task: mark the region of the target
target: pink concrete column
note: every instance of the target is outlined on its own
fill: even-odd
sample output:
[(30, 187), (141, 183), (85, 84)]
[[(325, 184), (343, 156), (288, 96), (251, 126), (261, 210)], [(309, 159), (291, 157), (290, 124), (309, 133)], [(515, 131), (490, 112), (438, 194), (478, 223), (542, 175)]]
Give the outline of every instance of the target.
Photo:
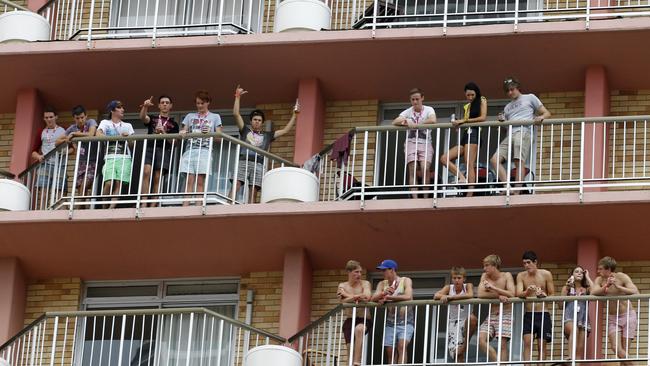
[[(594, 281), (597, 274), (597, 264), (600, 258), (599, 239), (591, 238), (582, 238), (577, 241), (577, 264), (585, 269), (589, 271), (590, 276)], [(592, 331), (588, 337), (586, 346), (587, 352), (587, 359), (593, 359), (595, 351), (599, 357), (603, 356), (602, 355), (601, 349), (595, 350), (594, 347), (594, 336), (598, 339), (603, 339), (603, 329), (605, 324), (598, 324), (598, 334)], [(598, 318), (596, 315), (596, 307), (593, 302), (589, 307), (588, 317), (591, 323), (592, 329), (596, 329), (595, 325)]]
[(43, 104), (38, 92), (36, 89), (23, 89), (18, 91), (17, 95), (16, 114), (13, 143), (11, 156), (10, 171), (17, 175), (25, 170), (30, 164), (31, 160), (30, 158), (33, 144), (39, 129), (43, 127)]
[(5, 342), (23, 328), (26, 299), (26, 281), (17, 258), (0, 258), (0, 344)]
[(45, 5), (46, 5), (48, 1), (46, 0), (27, 0), (27, 2), (26, 6), (32, 11), (36, 12)]
[(301, 109), (296, 125), (294, 159), (294, 162), (301, 164), (315, 154), (321, 150), (323, 143), (325, 112), (325, 100), (318, 79), (313, 78), (300, 80), (298, 90), (298, 97)]
[(311, 310), (312, 272), (311, 264), (306, 251), (304, 248), (291, 248), (285, 253), (283, 273), (282, 298), (281, 302), (279, 331), (280, 336), (288, 338), (292, 336), (309, 324), (310, 320)]
[[(609, 148), (607, 138), (608, 135), (606, 129), (610, 126), (602, 123), (589, 123), (585, 125), (585, 130), (584, 179), (600, 178), (604, 178), (608, 176), (608, 166)], [(610, 105), (610, 93), (607, 78), (607, 74), (605, 68), (600, 65), (594, 65), (587, 68), (585, 75), (585, 117), (603, 117), (609, 115)], [(601, 191), (606, 189), (591, 188), (590, 191)]]

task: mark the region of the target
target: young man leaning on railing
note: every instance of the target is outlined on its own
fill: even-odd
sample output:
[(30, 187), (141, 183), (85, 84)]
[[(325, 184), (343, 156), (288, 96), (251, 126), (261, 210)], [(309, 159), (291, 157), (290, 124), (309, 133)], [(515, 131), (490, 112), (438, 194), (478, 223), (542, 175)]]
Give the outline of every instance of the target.
[[(349, 260), (346, 265), (346, 270), (348, 274), (348, 280), (338, 284), (337, 295), (342, 304), (351, 303), (355, 304), (368, 302), (371, 297), (371, 285), (369, 281), (361, 279), (363, 270), (360, 263), (354, 260)], [(364, 336), (368, 333), (371, 326), (370, 315), (365, 308), (363, 309), (356, 309), (356, 314), (353, 318), (352, 313), (344, 322), (342, 328), (343, 334), (349, 350), (352, 339), (352, 329), (354, 321), (354, 347), (352, 350), (354, 366), (360, 366), (361, 362), (363, 341)]]
[[(618, 358), (624, 359), (628, 358), (628, 348), (630, 343), (638, 336), (637, 323), (637, 314), (633, 306), (630, 301), (612, 300), (607, 302), (607, 319), (608, 323), (607, 332), (609, 340), (609, 346), (616, 354)], [(607, 256), (598, 261), (598, 276), (594, 283), (592, 294), (598, 296), (614, 296), (635, 295), (639, 293), (639, 290), (628, 275), (622, 272), (616, 272), (617, 261), (611, 257)], [(621, 362), (622, 365), (632, 365), (632, 362)], [(609, 305), (614, 302), (614, 306)]]
[[(413, 337), (414, 331), (414, 311), (408, 306), (389, 306), (387, 309), (386, 322), (384, 326), (384, 345), (387, 357), (387, 364), (402, 364), (406, 363), (407, 355), (406, 347)], [(370, 300), (382, 304), (413, 300), (412, 280), (407, 277), (400, 277), (397, 273), (397, 264), (394, 260), (386, 259), (379, 264), (376, 268), (382, 271), (384, 280), (380, 281), (374, 294)]]

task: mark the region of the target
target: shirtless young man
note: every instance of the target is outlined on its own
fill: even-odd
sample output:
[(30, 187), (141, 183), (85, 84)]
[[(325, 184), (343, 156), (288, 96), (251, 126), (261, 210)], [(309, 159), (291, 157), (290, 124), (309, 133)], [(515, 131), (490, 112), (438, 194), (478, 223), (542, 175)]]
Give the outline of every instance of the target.
[[(613, 300), (608, 301), (609, 316), (607, 316), (608, 322), (608, 334), (610, 347), (616, 353), (618, 357), (623, 359), (628, 357), (627, 351), (629, 344), (637, 336), (637, 315), (635, 309), (629, 301)], [(591, 294), (598, 296), (615, 296), (634, 295), (639, 293), (638, 289), (627, 274), (620, 272), (615, 272), (617, 263), (614, 258), (606, 256), (600, 260), (597, 268), (598, 276), (595, 281)], [(621, 365), (629, 365), (634, 364), (631, 362), (621, 362)]]
[[(488, 316), (481, 325), (479, 331), (479, 347), (486, 352), (490, 361), (497, 361), (497, 351), (489, 344), (492, 338), (500, 338), (501, 356), (501, 361), (507, 361), (508, 356), (507, 347), (507, 343), (511, 337), (512, 331), (512, 307), (504, 304), (502, 314), (500, 315), (499, 305), (492, 305)], [(513, 297), (515, 293), (515, 286), (513, 277), (509, 272), (500, 272), (501, 260), (499, 256), (493, 254), (484, 258), (483, 263), (484, 272), (481, 277), (480, 283), (478, 289), (478, 298), (489, 299), (493, 299), (497, 298), (503, 303), (508, 303), (510, 297)]]
[[(346, 265), (346, 269), (348, 273), (348, 280), (338, 285), (337, 295), (342, 303), (364, 303), (370, 300), (371, 294), (371, 286), (370, 282), (362, 279), (362, 268), (360, 262), (353, 260), (349, 260)], [(353, 365), (357, 366), (361, 365), (362, 349), (364, 334), (368, 333), (371, 322), (369, 322), (370, 314), (363, 309), (356, 309), (356, 315), (354, 318), (355, 329), (354, 336)], [(342, 327), (347, 347), (351, 344), (353, 318), (350, 312)]]
[[(386, 309), (387, 313), (384, 329), (384, 345), (387, 357), (385, 364), (402, 364), (406, 363), (407, 356), (406, 347), (412, 338), (414, 333), (414, 308), (407, 306), (391, 306)], [(397, 271), (397, 264), (394, 260), (386, 259), (379, 264), (376, 268), (382, 271), (384, 280), (379, 282), (371, 300), (380, 304), (413, 300), (412, 280), (410, 278), (398, 276)]]
[[(526, 303), (523, 324), (523, 346), (524, 360), (531, 360), (532, 356), (532, 347), (533, 338), (537, 338), (539, 359), (543, 361), (546, 357), (547, 345), (552, 339), (552, 320), (548, 311), (542, 311), (542, 304)], [(517, 274), (516, 287), (516, 295), (521, 298), (543, 298), (547, 296), (553, 296), (555, 293), (552, 275), (549, 271), (542, 269), (538, 269), (537, 254), (532, 251), (526, 251), (522, 257), (523, 266), (525, 270)]]

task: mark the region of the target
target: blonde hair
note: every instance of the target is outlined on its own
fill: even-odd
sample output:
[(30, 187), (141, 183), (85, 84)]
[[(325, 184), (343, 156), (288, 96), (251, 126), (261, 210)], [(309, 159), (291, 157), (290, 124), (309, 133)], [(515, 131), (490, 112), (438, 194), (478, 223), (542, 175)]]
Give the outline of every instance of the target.
[(463, 277), (466, 277), (466, 271), (464, 267), (460, 266), (453, 266), (450, 271), (452, 276), (457, 275), (459, 275)]
[(349, 272), (356, 270), (358, 268), (362, 268), (361, 263), (355, 260), (349, 260), (346, 264), (345, 269)]
[(615, 271), (616, 269), (617, 263), (615, 259), (609, 256), (606, 256), (599, 260), (598, 265), (602, 266), (605, 269)]
[(486, 264), (491, 265), (499, 269), (501, 268), (501, 259), (498, 255), (494, 254), (493, 254), (486, 256), (483, 260), (483, 264)]

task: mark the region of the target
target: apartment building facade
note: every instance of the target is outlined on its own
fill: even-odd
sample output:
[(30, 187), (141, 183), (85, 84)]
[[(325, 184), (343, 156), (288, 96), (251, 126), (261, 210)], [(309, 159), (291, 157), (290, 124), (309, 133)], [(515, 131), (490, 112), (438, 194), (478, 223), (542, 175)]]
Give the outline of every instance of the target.
[[(647, 124), (650, 113), (650, 75), (647, 71), (650, 4), (646, 2), (577, 1), (572, 3), (519, 1), (455, 2), (332, 1), (325, 4), (331, 14), (329, 30), (274, 32), (274, 19), (283, 2), (245, 1), (98, 1), (53, 0), (11, 4), (42, 14), (51, 24), (50, 41), (0, 44), (3, 87), (0, 91), (0, 171), (34, 189), (33, 143), (43, 125), (44, 106), (57, 107), (61, 126), (73, 123), (69, 109), (76, 104), (86, 105), (89, 117), (102, 120), (109, 100), (120, 99), (138, 135), (147, 132), (137, 116), (140, 104), (151, 95), (171, 95), (177, 122), (194, 109), (194, 91), (205, 88), (213, 97), (210, 109), (223, 115), (224, 135), (238, 135), (232, 114), (233, 91), (238, 84), (249, 90), (242, 100), (244, 110), (262, 109), (275, 130), (289, 122), (296, 98), (302, 107), (294, 130), (273, 142), (269, 155), (259, 155), (271, 167), (298, 165), (319, 154), (319, 202), (245, 204), (235, 196), (232, 179), (217, 174), (214, 202), (207, 196), (195, 206), (142, 207), (139, 196), (112, 210), (70, 196), (79, 159), (64, 150), (69, 188), (57, 200), (26, 211), (0, 212), (0, 341), (5, 342), (48, 312), (66, 313), (63, 345), (71, 340), (75, 329), (84, 329), (86, 344), (99, 347), (121, 338), (80, 321), (109, 321), (108, 329), (143, 333), (136, 347), (145, 348), (143, 339), (178, 335), (169, 326), (209, 329), (217, 314), (246, 323), (279, 344), (337, 307), (337, 284), (347, 278), (343, 266), (348, 259), (360, 260), (374, 286), (382, 277), (374, 268), (385, 257), (397, 260), (400, 272), (414, 279), (415, 300), (427, 300), (449, 280), (448, 268), (458, 265), (468, 269), (468, 279), (477, 285), (485, 255), (500, 254), (505, 270), (519, 272), (523, 250), (535, 250), (540, 257), (540, 266), (551, 271), (558, 292), (576, 264), (595, 274), (599, 257), (613, 255), (644, 294), (650, 289), (650, 253), (644, 244), (646, 218), (649, 213)], [(475, 81), (488, 99), (488, 121), (493, 121), (508, 101), (501, 87), (506, 76), (517, 76), (524, 92), (537, 94), (553, 118), (536, 128), (532, 162), (523, 195), (494, 184), (477, 185), (477, 197), (461, 197), (452, 175), (436, 160), (461, 138), (449, 118), (462, 115), (465, 82)], [(430, 183), (417, 186), (429, 196), (412, 199), (403, 154), (404, 130), (387, 126), (409, 103), (409, 89), (423, 89), (425, 104), (435, 107), (439, 124), (431, 128), (433, 158)], [(119, 359), (106, 359), (114, 345), (93, 353), (55, 349), (53, 322), (23, 348), (51, 342), (52, 359), (71, 364), (121, 364), (135, 360), (120, 349)], [(489, 157), (513, 125), (490, 122), (481, 126), (480, 169), (490, 171)], [(636, 360), (648, 360), (648, 299), (634, 299), (640, 318)], [(587, 349), (593, 360), (614, 360), (599, 343), (603, 329), (590, 334)], [(337, 165), (330, 144), (349, 134), (348, 158)], [(211, 146), (215, 157), (225, 149), (237, 157), (239, 144), (220, 135)], [(415, 341), (409, 363), (440, 362), (444, 357), (423, 352)], [(221, 351), (241, 346), (221, 337), (213, 359), (236, 363), (243, 355), (225, 358)], [(312, 365), (350, 361), (331, 350), (320, 360), (311, 356)], [(180, 338), (177, 343), (168, 342), (167, 363), (174, 351), (197, 346)], [(209, 312), (187, 312), (163, 326), (165, 317), (187, 308), (206, 308)], [(326, 348), (321, 337), (315, 344), (295, 346), (301, 350)], [(220, 181), (233, 200), (220, 203)], [(230, 333), (249, 329), (230, 322)], [(552, 332), (562, 344), (561, 324)], [(229, 163), (224, 175), (238, 170)], [(55, 323), (63, 328), (63, 315)]]

